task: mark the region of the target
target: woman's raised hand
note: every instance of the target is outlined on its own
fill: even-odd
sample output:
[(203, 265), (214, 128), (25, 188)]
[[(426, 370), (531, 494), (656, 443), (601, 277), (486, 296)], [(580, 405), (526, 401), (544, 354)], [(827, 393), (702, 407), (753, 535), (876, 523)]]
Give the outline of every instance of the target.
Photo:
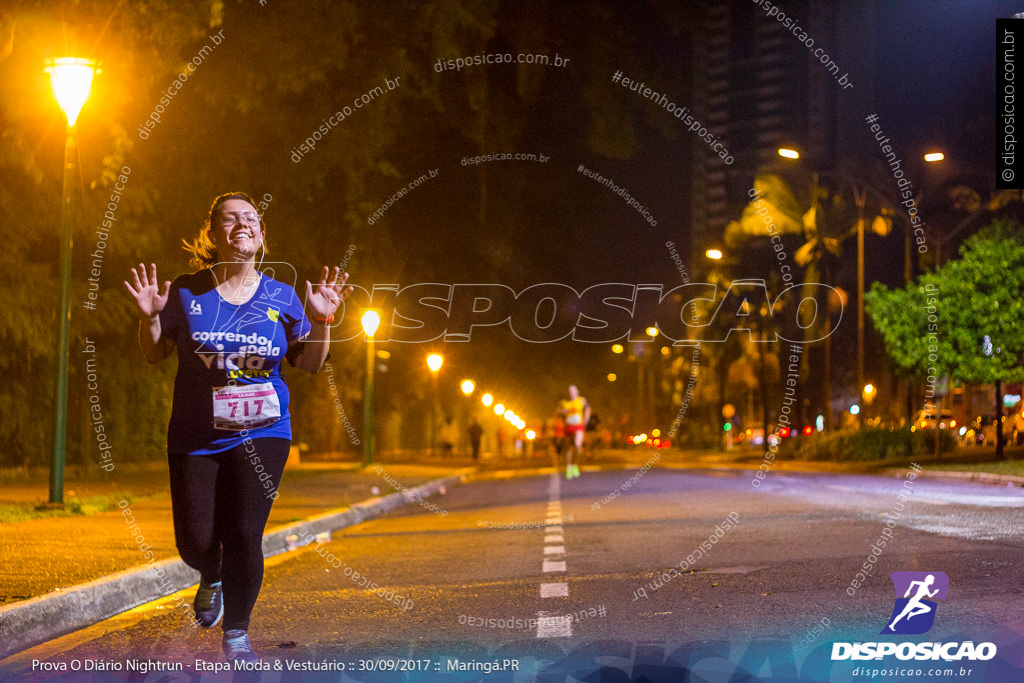
[(150, 271), (148, 275), (144, 264), (140, 263), (138, 269), (132, 268), (132, 279), (134, 284), (124, 281), (126, 287), (136, 302), (140, 319), (150, 320), (159, 314), (167, 303), (171, 281), (165, 281), (161, 289), (158, 283), (156, 264), (150, 264)]
[(335, 267), (331, 270), (324, 266), (321, 272), (321, 277), (315, 288), (308, 280), (306, 284), (306, 303), (307, 315), (324, 319), (332, 317), (341, 303), (353, 290), (352, 286), (346, 287), (349, 273), (341, 273), (339, 268)]

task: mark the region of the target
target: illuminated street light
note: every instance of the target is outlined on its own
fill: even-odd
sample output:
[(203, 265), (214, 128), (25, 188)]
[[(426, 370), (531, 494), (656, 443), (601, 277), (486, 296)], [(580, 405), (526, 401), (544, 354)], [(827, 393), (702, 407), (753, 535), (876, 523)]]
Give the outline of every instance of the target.
[(873, 384), (869, 383), (863, 387), (862, 392), (863, 403), (867, 406), (870, 406), (875, 398), (877, 391)]
[(646, 334), (652, 338), (657, 336), (659, 331), (657, 327), (653, 326), (646, 327)]
[(440, 369), (443, 363), (443, 357), (439, 354), (430, 354), (427, 358), (427, 364), (430, 370), (435, 373)]
[(507, 409), (504, 413), (504, 415), (505, 419), (511, 421), (513, 418), (515, 414), (514, 413), (511, 409)]
[(494, 407), (494, 411), (496, 415), (501, 415), (505, 412), (505, 408), (503, 404), (499, 403), (497, 403)]
[(536, 433), (534, 430), (530, 429), (525, 432), (525, 435), (528, 440), (532, 440), (536, 438)]
[(361, 322), (363, 329), (367, 336), (372, 338), (379, 326), (380, 322), (380, 317), (378, 312), (372, 309), (368, 309), (361, 317)]
[(484, 406), (487, 407), (491, 406), (493, 402), (493, 396), (489, 393), (485, 393), (481, 399)]
[(624, 347), (620, 344), (614, 344), (612, 347), (612, 352), (616, 354), (620, 354), (624, 352)]
[(59, 327), (57, 376), (54, 406), (54, 434), (50, 476), (49, 505), (63, 507), (63, 491), (66, 456), (66, 427), (67, 393), (70, 337), (70, 290), (72, 255), (73, 213), (72, 202), (76, 176), (75, 162), (77, 158), (75, 125), (79, 114), (90, 94), (93, 77), (96, 72), (95, 64), (90, 60), (78, 58), (59, 58), (48, 62), (46, 69), (50, 76), (52, 91), (67, 121), (64, 152), (64, 170), (62, 192), (61, 291), (58, 313)]
[(617, 375), (614, 373), (608, 373), (607, 378), (608, 382), (615, 382), (617, 379)]
[(94, 61), (81, 58), (60, 58), (49, 61), (46, 70), (50, 75), (51, 85), (55, 98), (66, 117), (68, 128), (74, 127), (80, 112), (90, 95), (94, 75), (97, 71)]
[(799, 159), (800, 155), (798, 151), (792, 149), (784, 148), (779, 148), (778, 151), (778, 155), (785, 158), (792, 159)]
[(718, 249), (708, 249), (706, 252), (706, 257), (713, 260), (719, 260), (723, 258), (723, 252)]
[(929, 163), (940, 162), (944, 160), (944, 154), (941, 152), (932, 152), (924, 155), (924, 160)]
[(475, 388), (475, 384), (472, 380), (466, 379), (461, 384), (461, 388), (464, 394), (468, 396), (468, 395), (472, 394)]

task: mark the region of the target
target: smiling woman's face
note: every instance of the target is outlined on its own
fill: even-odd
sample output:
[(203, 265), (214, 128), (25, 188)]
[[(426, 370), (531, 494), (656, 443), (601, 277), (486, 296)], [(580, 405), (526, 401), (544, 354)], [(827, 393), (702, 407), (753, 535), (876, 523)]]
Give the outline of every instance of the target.
[(213, 237), (220, 259), (226, 261), (246, 261), (253, 260), (263, 241), (263, 233), (257, 210), (243, 199), (229, 199), (219, 205), (211, 226)]

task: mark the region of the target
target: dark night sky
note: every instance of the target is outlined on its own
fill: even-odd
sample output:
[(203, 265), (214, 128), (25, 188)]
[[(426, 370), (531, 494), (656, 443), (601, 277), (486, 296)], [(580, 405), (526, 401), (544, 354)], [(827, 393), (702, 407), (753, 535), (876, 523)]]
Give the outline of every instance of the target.
[(1007, 18), (1024, 8), (1021, 3), (1001, 1), (979, 2), (930, 2), (916, 1), (880, 3), (881, 10), (878, 23), (878, 61), (882, 78), (875, 90), (881, 116), (893, 122), (894, 131), (910, 141), (938, 141), (948, 145), (990, 171), (993, 165), (994, 151), (981, 145), (974, 132), (965, 130), (970, 124), (988, 126), (986, 144), (994, 141), (995, 18)]

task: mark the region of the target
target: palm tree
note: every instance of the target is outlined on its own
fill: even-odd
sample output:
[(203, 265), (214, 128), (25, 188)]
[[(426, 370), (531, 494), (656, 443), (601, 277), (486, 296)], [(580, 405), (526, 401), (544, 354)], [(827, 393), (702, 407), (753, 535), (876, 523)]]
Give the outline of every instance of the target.
[[(781, 254), (776, 257), (780, 268), (785, 267), (785, 243), (803, 242), (793, 253), (793, 262), (803, 268), (803, 284), (825, 284), (816, 298), (815, 317), (804, 330), (804, 339), (809, 342), (823, 337), (824, 369), (822, 388), (824, 396), (826, 429), (832, 427), (831, 344), (832, 315), (841, 311), (848, 298), (842, 289), (834, 286), (832, 265), (842, 254), (842, 241), (853, 235), (861, 236), (868, 230), (884, 237), (891, 229), (894, 209), (881, 192), (843, 168), (835, 173), (813, 173), (808, 201), (802, 202), (790, 184), (776, 173), (757, 174), (754, 181), (754, 197), (744, 208), (740, 220), (729, 223), (725, 235), (726, 246), (733, 250), (742, 243), (769, 238), (769, 250)], [(868, 190), (878, 199), (876, 213), (868, 228), (865, 212)], [(809, 376), (809, 354), (802, 354), (801, 377)], [(837, 181), (836, 188), (822, 183), (822, 175)], [(861, 360), (858, 360), (858, 384), (862, 384)], [(845, 188), (852, 190), (853, 202), (849, 201)], [(828, 311), (824, 316), (817, 315), (817, 311)]]

